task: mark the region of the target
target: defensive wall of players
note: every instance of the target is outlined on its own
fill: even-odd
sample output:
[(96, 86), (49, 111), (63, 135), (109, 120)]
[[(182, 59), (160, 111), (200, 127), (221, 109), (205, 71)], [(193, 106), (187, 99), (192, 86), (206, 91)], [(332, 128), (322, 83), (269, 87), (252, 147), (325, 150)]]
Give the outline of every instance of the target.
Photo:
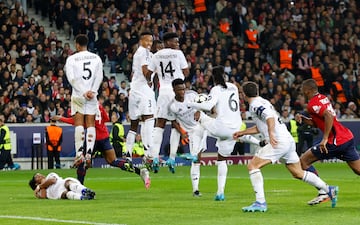
[[(45, 128), (48, 124), (8, 124), (10, 130), (12, 134), (12, 153), (14, 162), (19, 163), (22, 169), (30, 169), (32, 168), (37, 169), (36, 160), (40, 159), (35, 157), (38, 156), (43, 155), (43, 163), (46, 164), (45, 135), (44, 137)], [(75, 151), (74, 150), (74, 127), (66, 124), (57, 124), (63, 128), (63, 140), (61, 156), (63, 167), (68, 168), (72, 163)], [(202, 163), (204, 165), (214, 165), (216, 160), (216, 154), (215, 139), (208, 137), (208, 148)], [(228, 164), (247, 164), (256, 148), (257, 147), (246, 144), (245, 147), (245, 156), (234, 156), (229, 159)], [(343, 120), (342, 123), (347, 127), (352, 130), (355, 136), (355, 143), (359, 151), (360, 149), (360, 120)], [(170, 125), (167, 125), (165, 129), (163, 143), (161, 153), (163, 154), (169, 142), (170, 130)], [(102, 159), (96, 159), (94, 162), (94, 167), (106, 167), (107, 163)], [(186, 165), (190, 165), (189, 161), (187, 161), (177, 158), (176, 162), (178, 166)], [(127, 133), (130, 124), (124, 124), (125, 132)], [(320, 133), (314, 140), (315, 143), (319, 141), (321, 137)], [(141, 163), (141, 159), (135, 159), (134, 164)], [(253, 125), (250, 120), (247, 124), (248, 127)], [(186, 152), (189, 150), (185, 146), (184, 151)], [(111, 124), (108, 124), (109, 131), (111, 128)], [(32, 157), (34, 161), (32, 165), (31, 164)], [(48, 167), (43, 164), (44, 169)]]

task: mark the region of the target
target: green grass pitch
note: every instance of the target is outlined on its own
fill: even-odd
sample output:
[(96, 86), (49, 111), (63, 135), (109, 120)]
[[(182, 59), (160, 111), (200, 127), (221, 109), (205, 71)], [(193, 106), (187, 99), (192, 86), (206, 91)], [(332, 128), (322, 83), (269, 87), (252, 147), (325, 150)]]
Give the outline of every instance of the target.
[[(192, 197), (191, 182), (189, 176), (190, 167), (176, 167), (176, 174), (169, 173), (167, 168), (161, 168), (158, 174), (151, 174), (152, 185), (150, 190), (145, 190), (142, 181), (137, 175), (122, 171), (116, 168), (101, 169), (95, 168), (88, 170), (85, 185), (96, 191), (96, 199), (92, 201), (48, 200), (34, 199), (32, 190), (28, 186), (29, 179), (36, 171), (6, 171), (0, 172), (0, 200), (1, 204), (0, 225), (18, 225), (91, 224), (101, 225), (116, 224), (139, 225), (144, 224), (153, 225), (234, 225), (242, 224), (249, 225), (278, 225), (287, 224), (305, 225), (355, 224), (359, 222), (360, 203), (359, 199), (360, 183), (359, 177), (350, 170), (345, 163), (317, 163), (315, 165), (323, 179), (328, 183), (339, 185), (340, 189), (337, 208), (331, 208), (329, 202), (314, 206), (309, 206), (305, 203), (315, 196), (317, 192), (313, 187), (292, 178), (283, 165), (270, 165), (262, 169), (264, 177), (266, 198), (268, 205), (268, 211), (264, 213), (243, 213), (241, 208), (250, 204), (255, 198), (251, 186), (246, 167), (242, 165), (229, 166), (224, 202), (217, 202), (213, 200), (217, 187), (217, 166), (205, 166), (201, 168), (200, 190), (203, 195), (200, 199)], [(63, 177), (75, 177), (76, 171), (72, 169), (55, 170)], [(48, 174), (51, 170), (44, 170), (39, 172)]]

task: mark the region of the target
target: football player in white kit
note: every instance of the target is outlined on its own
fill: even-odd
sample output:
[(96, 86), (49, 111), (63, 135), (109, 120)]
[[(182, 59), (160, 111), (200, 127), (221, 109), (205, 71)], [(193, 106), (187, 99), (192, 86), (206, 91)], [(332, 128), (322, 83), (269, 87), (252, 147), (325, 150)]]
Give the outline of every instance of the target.
[[(152, 135), (154, 127), (154, 120), (155, 104), (156, 104), (154, 91), (152, 87), (152, 83), (151, 74), (148, 76), (148, 65), (152, 56), (151, 49), (153, 42), (152, 32), (141, 32), (140, 37), (139, 46), (134, 55), (133, 60), (133, 72), (132, 79), (130, 84), (129, 103), (130, 130), (128, 132), (126, 139), (126, 145), (127, 155), (131, 156), (140, 120), (142, 121), (141, 130), (142, 140), (146, 151), (149, 150), (152, 145)], [(145, 151), (145, 157), (149, 156), (149, 152)]]
[(317, 188), (325, 191), (329, 194), (330, 198), (336, 198), (332, 190), (334, 190), (333, 186), (328, 186), (326, 183), (313, 173), (302, 170), (299, 158), (296, 152), (295, 143), (285, 124), (281, 120), (277, 112), (269, 101), (259, 96), (258, 85), (253, 82), (245, 82), (242, 86), (245, 99), (249, 104), (249, 110), (256, 125), (245, 130), (234, 133), (234, 140), (244, 135), (261, 133), (268, 141), (270, 143), (259, 149), (248, 165), (248, 169), (251, 181), (256, 197), (256, 201), (249, 206), (242, 208), (244, 212), (254, 212), (258, 211), (263, 212), (267, 211), (267, 204), (265, 198), (263, 183), (263, 177), (260, 169), (268, 164), (277, 162), (279, 160), (284, 161), (285, 165), (294, 178), (300, 179), (309, 184)]
[(215, 66), (212, 71), (212, 77), (214, 82), (214, 86), (210, 92), (207, 101), (200, 103), (192, 102), (188, 103), (188, 107), (193, 107), (199, 110), (210, 111), (215, 110), (216, 114), (216, 118), (210, 117), (203, 112), (195, 114), (200, 123), (207, 131), (209, 136), (215, 137), (217, 140), (216, 145), (218, 148), (217, 164), (218, 168), (218, 178), (217, 176), (218, 187), (215, 199), (217, 201), (224, 201), (225, 197), (224, 193), (227, 175), (227, 169), (226, 158), (231, 155), (236, 141), (232, 137), (233, 133), (239, 130), (242, 122), (239, 106), (239, 96), (238, 89), (233, 83), (225, 82), (224, 75), (224, 67), (220, 66)]
[(189, 148), (192, 160), (190, 172), (191, 182), (192, 180), (193, 196), (195, 197), (199, 197), (202, 195), (199, 191), (200, 167), (200, 162), (201, 152), (206, 151), (206, 144), (207, 134), (204, 128), (200, 124), (199, 122), (194, 119), (194, 115), (197, 110), (188, 106), (188, 102), (193, 102), (195, 98), (198, 94), (194, 91), (190, 90), (185, 90), (185, 85), (182, 79), (178, 78), (178, 79), (173, 80), (172, 84), (175, 95), (174, 99), (170, 102), (169, 109), (174, 115), (176, 119), (175, 125), (175, 128), (180, 129), (178, 125), (186, 131), (188, 135), (189, 141)]
[(36, 173), (29, 182), (29, 186), (34, 190), (34, 195), (38, 198), (44, 198), (56, 200), (59, 199), (82, 200), (92, 200), (95, 196), (95, 192), (88, 188), (82, 185), (77, 179), (69, 177), (64, 179), (57, 174), (51, 171), (46, 177), (42, 174)]
[[(71, 114), (75, 122), (75, 144), (76, 156), (74, 164), (75, 166), (81, 164), (85, 159), (87, 167), (91, 167), (91, 156), (96, 138), (95, 125), (95, 115), (98, 109), (98, 103), (97, 96), (98, 90), (103, 79), (103, 64), (100, 57), (97, 55), (88, 51), (87, 50), (88, 39), (86, 35), (79, 34), (75, 39), (75, 45), (77, 52), (67, 58), (65, 68), (67, 78), (72, 87), (71, 104)], [(84, 121), (87, 125), (86, 134), (86, 139), (85, 136)], [(86, 140), (86, 149), (83, 148), (84, 140)]]
[[(183, 53), (179, 48), (179, 40), (176, 33), (169, 32), (163, 35), (164, 48), (156, 52), (153, 56), (148, 66), (148, 76), (156, 71), (158, 76), (159, 84), (159, 95), (157, 100), (156, 119), (156, 124), (153, 133), (153, 145), (151, 148), (153, 160), (153, 168), (154, 172), (158, 172), (159, 168), (159, 154), (163, 136), (164, 128), (167, 120), (171, 121), (175, 120), (173, 114), (167, 109), (170, 102), (174, 97), (174, 93), (172, 87), (172, 81), (177, 78), (184, 79), (188, 76), (189, 72), (188, 64)], [(170, 138), (170, 156), (166, 163), (169, 167), (170, 172), (175, 173), (175, 158), (177, 149), (179, 144), (180, 134), (175, 128), (172, 128)]]

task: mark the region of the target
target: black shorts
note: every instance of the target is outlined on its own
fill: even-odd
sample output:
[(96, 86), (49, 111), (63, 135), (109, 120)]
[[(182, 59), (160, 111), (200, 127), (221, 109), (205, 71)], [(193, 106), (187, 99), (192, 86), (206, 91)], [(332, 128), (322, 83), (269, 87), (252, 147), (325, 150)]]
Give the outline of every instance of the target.
[(319, 145), (313, 146), (311, 149), (312, 153), (320, 160), (325, 159), (331, 159), (336, 158), (347, 162), (351, 161), (355, 161), (360, 159), (359, 154), (355, 148), (354, 139), (351, 139), (351, 140), (341, 145), (326, 144), (327, 150), (328, 148), (328, 153), (321, 153)]

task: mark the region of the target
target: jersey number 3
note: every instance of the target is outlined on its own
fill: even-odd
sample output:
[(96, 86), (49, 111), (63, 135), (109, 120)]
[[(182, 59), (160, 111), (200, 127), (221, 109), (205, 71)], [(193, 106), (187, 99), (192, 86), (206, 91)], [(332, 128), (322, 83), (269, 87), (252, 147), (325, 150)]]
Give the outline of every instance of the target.
[(88, 66), (90, 65), (90, 62), (85, 62), (83, 63), (83, 67), (84, 75), (81, 77), (85, 80), (89, 80), (92, 76), (92, 72)]

